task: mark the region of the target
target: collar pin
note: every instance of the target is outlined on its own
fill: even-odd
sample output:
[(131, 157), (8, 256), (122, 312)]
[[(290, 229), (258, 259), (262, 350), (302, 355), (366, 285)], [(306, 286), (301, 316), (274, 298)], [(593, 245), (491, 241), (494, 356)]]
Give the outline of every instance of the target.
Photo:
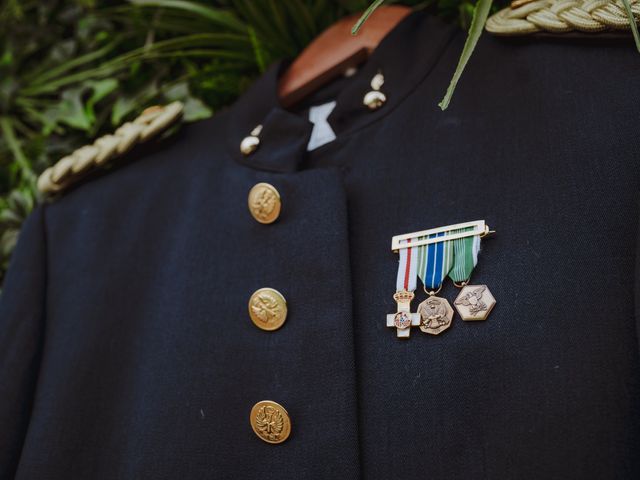
[(382, 73), (378, 72), (372, 79), (370, 83), (372, 90), (366, 93), (363, 99), (363, 104), (371, 110), (373, 111), (378, 109), (383, 106), (386, 101), (386, 95), (380, 90), (384, 83), (384, 77)]
[(251, 154), (256, 151), (260, 144), (259, 136), (262, 130), (262, 125), (258, 125), (251, 131), (250, 135), (243, 138), (240, 144), (240, 150), (243, 155), (247, 156)]

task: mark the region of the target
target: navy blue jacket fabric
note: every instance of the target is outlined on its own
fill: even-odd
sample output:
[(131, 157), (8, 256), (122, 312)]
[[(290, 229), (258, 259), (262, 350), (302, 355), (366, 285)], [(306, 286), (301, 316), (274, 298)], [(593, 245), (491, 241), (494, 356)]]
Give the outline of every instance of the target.
[[(273, 66), (233, 107), (131, 157), (131, 163), (83, 183), (54, 202), (39, 207), (24, 227), (0, 300), (0, 479), (420, 479), (640, 479), (640, 409), (636, 285), (639, 174), (640, 67), (631, 42), (602, 44), (575, 41), (482, 39), (447, 112), (437, 108), (464, 41), (464, 34), (421, 12), (404, 19), (353, 77), (336, 80), (293, 110), (279, 108), (275, 88), (282, 65)], [(393, 313), (397, 256), (389, 250), (392, 235), (483, 218), (498, 232), (484, 241), (472, 282), (487, 284), (499, 302), (486, 322), (463, 322), (458, 316), (449, 330), (436, 337), (414, 330), (409, 340), (399, 340), (385, 324), (386, 314)], [(258, 440), (248, 423), (251, 406), (267, 398), (283, 404), (292, 418), (292, 437), (275, 446)], [(248, 318), (248, 296), (261, 287), (277, 288), (286, 297), (290, 314), (282, 330), (261, 332)], [(258, 224), (247, 211), (247, 192), (258, 182), (272, 183), (282, 195), (282, 214), (273, 225)], [(312, 152), (305, 151), (311, 130), (306, 109), (329, 100), (338, 101), (329, 121), (338, 139)], [(361, 104), (371, 79), (380, 70), (388, 102), (372, 113)], [(247, 158), (239, 153), (240, 140), (261, 123), (260, 148)], [(458, 292), (449, 282), (440, 294), (452, 300)]]

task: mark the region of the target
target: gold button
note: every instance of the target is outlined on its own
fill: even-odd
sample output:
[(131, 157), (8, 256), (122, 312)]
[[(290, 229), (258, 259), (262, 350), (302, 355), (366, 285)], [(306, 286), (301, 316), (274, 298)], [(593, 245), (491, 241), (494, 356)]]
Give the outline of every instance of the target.
[(271, 184), (265, 183), (258, 183), (250, 190), (248, 198), (248, 206), (251, 214), (256, 221), (265, 224), (273, 223), (279, 216), (281, 208), (281, 200), (278, 191)]
[(275, 402), (268, 400), (264, 400), (255, 404), (251, 411), (250, 418), (250, 422), (253, 430), (259, 438), (268, 443), (276, 444), (284, 442), (289, 436), (291, 431), (291, 423), (289, 415), (285, 408)]
[(249, 302), (249, 314), (252, 321), (258, 328), (268, 331), (273, 331), (278, 329), (283, 325), (286, 320), (287, 314), (287, 304), (285, 299), (281, 293), (274, 289), (270, 288), (262, 288), (253, 293)]

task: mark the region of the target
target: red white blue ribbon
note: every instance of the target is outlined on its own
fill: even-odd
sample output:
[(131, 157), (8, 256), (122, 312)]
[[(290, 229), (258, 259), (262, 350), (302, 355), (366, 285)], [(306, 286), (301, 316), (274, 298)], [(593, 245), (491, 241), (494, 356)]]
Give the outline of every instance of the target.
[[(411, 292), (415, 291), (417, 283), (418, 251), (418, 247), (412, 247), (408, 247), (399, 249), (399, 265), (396, 284), (396, 291), (406, 291)], [(401, 245), (410, 244), (411, 240), (410, 239), (401, 241)]]

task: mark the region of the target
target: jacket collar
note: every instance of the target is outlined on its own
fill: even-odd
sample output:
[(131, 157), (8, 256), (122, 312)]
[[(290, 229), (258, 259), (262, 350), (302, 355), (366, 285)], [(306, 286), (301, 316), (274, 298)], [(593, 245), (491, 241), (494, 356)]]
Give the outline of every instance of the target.
[[(383, 118), (405, 99), (430, 72), (457, 31), (456, 27), (444, 23), (440, 20), (423, 12), (414, 12), (401, 21), (383, 40), (370, 57), (351, 78), (340, 80), (340, 89), (334, 98), (337, 103), (328, 120), (337, 137), (336, 143), (349, 134)], [(252, 168), (275, 172), (291, 172), (299, 169), (308, 155), (306, 148), (313, 126), (305, 115), (281, 108), (277, 95), (277, 84), (280, 75), (287, 66), (287, 62), (279, 62), (269, 68), (231, 108), (228, 126), (228, 148), (236, 161)], [(371, 80), (379, 71), (384, 75), (385, 82), (381, 89), (387, 97), (386, 104), (372, 112), (363, 105), (363, 97), (371, 88)], [(257, 125), (263, 125), (259, 135), (260, 145), (256, 151), (246, 156), (240, 152), (240, 143)]]

